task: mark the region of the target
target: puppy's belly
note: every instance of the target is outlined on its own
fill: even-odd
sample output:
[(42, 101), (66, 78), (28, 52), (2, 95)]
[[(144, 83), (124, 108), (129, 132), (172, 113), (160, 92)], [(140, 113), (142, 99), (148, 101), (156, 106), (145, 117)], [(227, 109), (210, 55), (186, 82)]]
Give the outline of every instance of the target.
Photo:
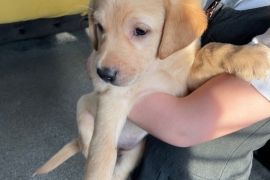
[(132, 121), (127, 120), (126, 124), (125, 124), (120, 136), (117, 146), (118, 150), (129, 150), (134, 148), (147, 134), (147, 132), (143, 130), (131, 122)]

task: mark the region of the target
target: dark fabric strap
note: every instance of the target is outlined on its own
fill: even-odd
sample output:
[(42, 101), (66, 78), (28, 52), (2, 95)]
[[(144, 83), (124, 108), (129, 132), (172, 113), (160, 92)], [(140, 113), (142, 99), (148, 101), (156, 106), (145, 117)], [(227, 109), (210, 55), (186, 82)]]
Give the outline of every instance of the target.
[(206, 13), (207, 17), (210, 18), (218, 5), (220, 1), (221, 0), (217, 0), (215, 1), (207, 8)]

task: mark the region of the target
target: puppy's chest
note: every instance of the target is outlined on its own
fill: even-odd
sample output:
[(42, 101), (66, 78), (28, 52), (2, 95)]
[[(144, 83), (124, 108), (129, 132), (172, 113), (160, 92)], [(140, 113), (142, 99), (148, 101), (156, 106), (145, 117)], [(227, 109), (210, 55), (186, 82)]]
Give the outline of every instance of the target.
[(131, 122), (127, 120), (127, 121), (122, 131), (118, 141), (117, 148), (119, 150), (128, 150), (133, 149), (146, 135), (148, 133), (137, 126), (135, 125)]

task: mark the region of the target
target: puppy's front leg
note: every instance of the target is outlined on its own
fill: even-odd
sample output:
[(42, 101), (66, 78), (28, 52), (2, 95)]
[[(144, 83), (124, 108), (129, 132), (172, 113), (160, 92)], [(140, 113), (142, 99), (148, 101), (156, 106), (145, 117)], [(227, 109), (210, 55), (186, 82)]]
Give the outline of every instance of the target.
[(97, 114), (96, 116), (94, 132), (90, 146), (87, 160), (85, 170), (84, 180), (111, 180), (113, 176), (114, 167), (116, 162), (117, 154), (117, 142), (119, 138), (120, 134), (125, 122), (130, 108), (130, 104), (126, 97), (119, 96), (109, 92), (107, 92), (99, 96)]
[(214, 76), (218, 74), (226, 72), (235, 75), (240, 78), (246, 81), (251, 81), (253, 78), (262, 79), (267, 77), (267, 72), (270, 68), (270, 49), (262, 44), (253, 45), (247, 44), (249, 45), (238, 46), (229, 44), (217, 43), (209, 43), (199, 50), (194, 61), (192, 68), (189, 75), (188, 81), (188, 85), (191, 90), (193, 90), (197, 88), (209, 79)]

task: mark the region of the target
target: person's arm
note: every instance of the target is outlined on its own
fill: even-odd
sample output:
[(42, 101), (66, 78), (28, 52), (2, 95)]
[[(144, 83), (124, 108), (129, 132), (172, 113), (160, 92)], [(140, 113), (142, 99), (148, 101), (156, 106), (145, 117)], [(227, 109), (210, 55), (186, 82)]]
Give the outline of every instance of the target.
[(265, 118), (270, 117), (270, 102), (264, 97), (251, 85), (232, 75), (222, 74), (213, 78), (189, 95), (185, 97), (179, 98), (163, 93), (157, 93), (148, 95), (138, 103), (132, 110), (129, 115), (130, 120), (156, 137), (172, 145), (183, 147), (194, 145), (214, 139), (244, 128)]

